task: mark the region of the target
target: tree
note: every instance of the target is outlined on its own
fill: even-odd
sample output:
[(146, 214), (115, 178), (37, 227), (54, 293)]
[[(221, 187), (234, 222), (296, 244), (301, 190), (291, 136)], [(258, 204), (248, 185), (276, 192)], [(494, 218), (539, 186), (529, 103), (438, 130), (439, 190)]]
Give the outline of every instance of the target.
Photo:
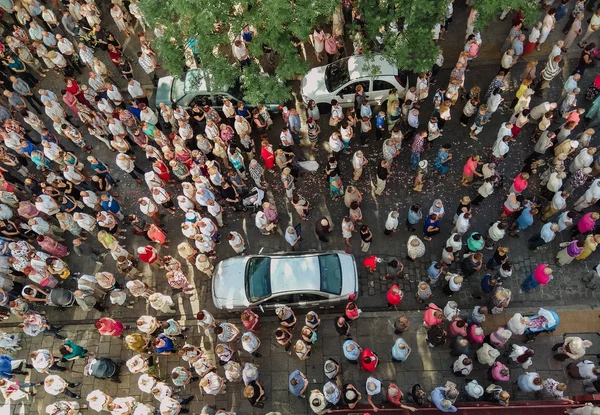
[[(193, 55), (199, 67), (209, 74), (212, 88), (225, 90), (239, 81), (247, 101), (255, 104), (261, 102), (284, 102), (290, 98), (290, 90), (286, 82), (309, 71), (309, 64), (299, 56), (292, 39), (308, 40), (313, 26), (327, 24), (331, 19), (332, 13), (339, 4), (339, 0), (240, 0), (140, 0), (140, 6), (151, 25), (160, 24), (166, 26), (165, 35), (155, 40), (153, 44), (165, 69), (174, 74), (182, 74), (186, 62), (184, 54)], [(355, 0), (355, 7), (362, 13), (363, 27), (347, 22), (346, 29), (352, 40), (362, 42), (366, 56), (376, 51), (384, 55), (388, 61), (399, 68), (416, 72), (426, 72), (431, 69), (440, 50), (433, 38), (432, 31), (437, 24), (443, 24), (447, 16), (450, 0)], [(531, 0), (475, 0), (474, 7), (478, 12), (475, 24), (475, 30), (481, 30), (507, 7), (522, 11), (531, 25), (538, 16), (537, 3)], [(248, 45), (250, 55), (260, 62), (260, 66), (253, 63), (241, 72), (232, 55), (231, 44), (247, 24), (257, 29), (257, 35)], [(267, 76), (262, 69), (269, 67), (264, 56), (264, 47), (270, 48), (276, 53), (274, 69), (268, 71), (271, 76)], [(374, 64), (370, 71), (375, 75), (378, 69)]]
[[(180, 75), (185, 69), (184, 51), (191, 50), (199, 68), (210, 74), (211, 88), (225, 90), (239, 80), (247, 101), (255, 104), (261, 102), (283, 102), (290, 98), (290, 90), (286, 83), (297, 75), (304, 75), (309, 68), (308, 63), (300, 58), (292, 41), (293, 36), (306, 41), (313, 26), (327, 21), (338, 4), (337, 0), (297, 0), (293, 2), (277, 0), (262, 0), (258, 2), (227, 0), (141, 0), (140, 6), (151, 25), (161, 24), (166, 26), (164, 37), (155, 40), (153, 44), (165, 69), (173, 74)], [(254, 64), (240, 72), (239, 64), (234, 64), (231, 49), (232, 42), (241, 32), (245, 25), (252, 25), (258, 34), (247, 46), (251, 56), (258, 59), (261, 66)], [(270, 48), (276, 53), (276, 66), (271, 77), (261, 72), (266, 63), (263, 54), (263, 46)]]
[(371, 43), (375, 43), (378, 36), (384, 43), (379, 52), (399, 68), (416, 72), (428, 72), (432, 67), (439, 52), (439, 48), (433, 39), (433, 30), (436, 24), (445, 22), (450, 0), (397, 0), (393, 1), (383, 0), (376, 2), (369, 0), (359, 0), (358, 5), (364, 17), (365, 23), (364, 32), (365, 36)]
[(524, 19), (529, 25), (533, 25), (536, 23), (539, 16), (539, 4), (537, 1), (525, 0), (475, 0), (473, 7), (477, 12), (477, 16), (475, 22), (475, 29), (480, 31), (484, 29), (489, 23), (499, 17), (502, 12), (508, 9), (511, 9), (515, 11), (522, 11)]

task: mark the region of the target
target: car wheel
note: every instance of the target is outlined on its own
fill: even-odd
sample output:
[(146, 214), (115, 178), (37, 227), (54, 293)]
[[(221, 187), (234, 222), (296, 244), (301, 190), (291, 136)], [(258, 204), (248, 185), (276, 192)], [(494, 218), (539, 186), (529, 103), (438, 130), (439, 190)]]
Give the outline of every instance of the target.
[(320, 114), (327, 114), (331, 112), (331, 104), (327, 103), (318, 103), (317, 106), (319, 110)]

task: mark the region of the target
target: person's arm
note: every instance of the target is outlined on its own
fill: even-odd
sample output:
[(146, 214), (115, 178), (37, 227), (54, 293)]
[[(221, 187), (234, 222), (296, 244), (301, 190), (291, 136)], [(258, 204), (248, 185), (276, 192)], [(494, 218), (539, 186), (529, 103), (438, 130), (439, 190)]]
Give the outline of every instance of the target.
[(367, 400), (368, 402), (371, 406), (374, 412), (376, 412), (380, 409), (373, 403), (372, 399), (372, 395), (369, 394), (367, 397)]

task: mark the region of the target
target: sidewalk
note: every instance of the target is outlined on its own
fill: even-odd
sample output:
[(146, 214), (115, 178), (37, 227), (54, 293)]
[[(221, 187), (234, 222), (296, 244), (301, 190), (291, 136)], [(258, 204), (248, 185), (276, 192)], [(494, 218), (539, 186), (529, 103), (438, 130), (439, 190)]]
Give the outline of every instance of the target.
[[(259, 366), (260, 380), (266, 391), (267, 401), (264, 409), (253, 409), (243, 397), (240, 384), (227, 384), (227, 394), (216, 397), (202, 397), (197, 383), (178, 393), (185, 398), (194, 393), (197, 397), (190, 406), (190, 412), (198, 414), (204, 404), (209, 403), (235, 411), (239, 414), (263, 414), (269, 411), (278, 411), (284, 414), (309, 414), (310, 410), (306, 401), (290, 395), (287, 390), (288, 374), (298, 368), (309, 378), (309, 390), (322, 387), (325, 382), (323, 363), (329, 357), (341, 363), (341, 383), (354, 383), (363, 393), (367, 374), (345, 360), (341, 348), (344, 338), (339, 337), (333, 327), (333, 316), (323, 317), (317, 341), (308, 360), (303, 362), (292, 356), (288, 356), (274, 340), (273, 332), (278, 325), (274, 317), (265, 315), (262, 319), (260, 358), (253, 359), (238, 346), (240, 364), (252, 361)], [(364, 348), (372, 348), (379, 356), (380, 362), (375, 375), (386, 384), (396, 382), (406, 394), (414, 384), (419, 382), (427, 392), (451, 379), (460, 386), (464, 380), (454, 377), (449, 369), (455, 358), (449, 355), (448, 345), (430, 350), (425, 339), (426, 331), (422, 324), (422, 312), (416, 311), (405, 312), (411, 322), (411, 327), (404, 337), (413, 351), (405, 363), (392, 363), (390, 351), (397, 337), (393, 333), (393, 323), (399, 312), (364, 312), (352, 327), (352, 337)], [(596, 333), (600, 331), (600, 312), (583, 307), (579, 310), (554, 308), (562, 320), (554, 333), (539, 335), (530, 346), (537, 352), (529, 371), (538, 371), (543, 378), (551, 377), (568, 384), (568, 395), (582, 395), (581, 382), (567, 378), (563, 364), (551, 358), (551, 346), (562, 340), (565, 333), (581, 333), (582, 337), (594, 341), (595, 345), (590, 352), (596, 354), (600, 348), (600, 339)], [(134, 396), (141, 402), (158, 405), (152, 397), (139, 391), (137, 384), (138, 375), (131, 375), (124, 366), (122, 373), (122, 384), (81, 376), (84, 361), (78, 360), (72, 366), (73, 373), (64, 376), (70, 381), (82, 381), (82, 387), (74, 389), (84, 397), (94, 389), (101, 389), (111, 396)], [(133, 355), (118, 338), (101, 338), (91, 326), (75, 325), (63, 328), (65, 336), (100, 356), (126, 360)], [(37, 395), (28, 402), (23, 401), (10, 404), (11, 411), (3, 412), (7, 407), (0, 407), (0, 413), (14, 414), (43, 413), (45, 408), (54, 398), (38, 388)], [(15, 358), (26, 358), (30, 352), (40, 348), (47, 348), (57, 353), (61, 343), (50, 337), (23, 337), (22, 350), (15, 354)], [(211, 356), (214, 349), (214, 340), (197, 330), (193, 321), (186, 321), (186, 325), (192, 328), (186, 342), (205, 348)], [(487, 334), (509, 319), (516, 310), (508, 308), (506, 314), (488, 317), (483, 326)], [(183, 363), (176, 355), (160, 357), (160, 377), (166, 378), (172, 368)], [(476, 379), (483, 385), (487, 385), (487, 368), (476, 362), (470, 378)], [(504, 385), (515, 400), (532, 400), (541, 398), (514, 390), (512, 382)], [(40, 381), (45, 377), (33, 371), (27, 381)], [(524, 370), (511, 367), (511, 380), (515, 379)], [(537, 308), (520, 309), (524, 315), (537, 313)], [(513, 342), (522, 343), (524, 338), (514, 338)], [(379, 404), (383, 402), (381, 395), (374, 400)], [(293, 335), (297, 336), (301, 327), (297, 327)], [(596, 361), (596, 357), (591, 354), (586, 357)], [(223, 369), (219, 366), (218, 373), (223, 376)], [(239, 323), (239, 319), (231, 319), (232, 323)], [(297, 315), (298, 320), (302, 322), (302, 315)], [(469, 310), (462, 310), (463, 315)]]

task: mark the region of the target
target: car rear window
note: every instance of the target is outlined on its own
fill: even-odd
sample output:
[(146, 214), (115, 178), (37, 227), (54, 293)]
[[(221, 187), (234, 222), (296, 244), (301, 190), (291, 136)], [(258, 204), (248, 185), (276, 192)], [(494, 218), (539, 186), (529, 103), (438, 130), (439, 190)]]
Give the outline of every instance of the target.
[(248, 297), (252, 303), (270, 295), (271, 294), (270, 271), (270, 258), (264, 257), (255, 257), (249, 260), (247, 270), (247, 285), (246, 289)]
[(339, 295), (341, 293), (342, 285), (342, 279), (340, 262), (338, 256), (334, 254), (319, 255), (319, 264), (321, 272), (321, 291), (331, 294)]

